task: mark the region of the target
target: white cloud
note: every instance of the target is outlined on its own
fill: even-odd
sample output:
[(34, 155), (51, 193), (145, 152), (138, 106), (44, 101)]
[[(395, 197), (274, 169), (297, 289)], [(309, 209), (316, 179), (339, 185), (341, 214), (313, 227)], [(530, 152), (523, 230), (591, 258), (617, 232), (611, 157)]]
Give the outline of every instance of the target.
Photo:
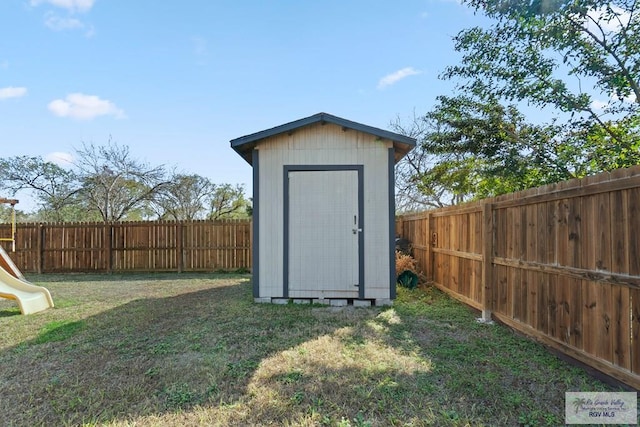
[(630, 93), (630, 94), (620, 99), (617, 95), (613, 94), (610, 97), (609, 101), (595, 100), (591, 102), (590, 107), (594, 110), (603, 110), (608, 107), (609, 107), (611, 103), (620, 102), (628, 103), (632, 104), (636, 102), (636, 98), (634, 93)]
[(590, 107), (594, 110), (602, 110), (609, 106), (609, 101), (595, 100), (591, 102)]
[(88, 12), (93, 6), (96, 0), (31, 0), (31, 5), (36, 6), (43, 3), (47, 3), (58, 7), (66, 9), (72, 12)]
[(5, 99), (12, 98), (16, 98), (24, 96), (27, 92), (27, 88), (23, 87), (7, 87), (3, 88), (0, 88), (0, 100)]
[[(595, 34), (600, 35), (602, 30), (606, 33), (618, 32), (622, 27), (628, 25), (631, 18), (631, 15), (620, 7), (612, 5), (611, 8), (612, 12), (616, 15), (611, 19), (607, 19), (607, 7), (603, 6), (597, 9), (594, 9), (588, 12), (588, 16), (586, 24), (587, 29)], [(602, 29), (603, 30), (598, 29), (598, 24)]]
[(99, 116), (109, 115), (119, 119), (126, 118), (124, 111), (118, 108), (115, 104), (108, 100), (103, 100), (96, 96), (79, 93), (74, 93), (66, 96), (64, 100), (60, 98), (49, 103), (48, 108), (54, 115), (61, 117), (68, 117), (80, 120), (90, 120)]
[(69, 17), (61, 17), (53, 12), (47, 12), (45, 15), (45, 25), (52, 30), (56, 31), (75, 30), (85, 30), (85, 36), (89, 38), (95, 35), (95, 30), (93, 26), (87, 25), (83, 22), (78, 19)]
[(89, 25), (82, 28), (86, 28), (85, 34), (84, 32), (85, 37), (90, 38), (94, 36), (96, 32), (94, 27), (92, 26), (94, 25)]
[(46, 161), (53, 163), (61, 167), (69, 167), (73, 165), (74, 158), (72, 154), (65, 152), (53, 152), (46, 155), (45, 158)]
[(387, 75), (380, 79), (377, 85), (378, 89), (382, 89), (388, 86), (390, 86), (405, 78), (413, 75), (417, 75), (422, 73), (422, 71), (414, 69), (413, 67), (406, 67)]
[(64, 18), (59, 16), (52, 12), (48, 12), (50, 13), (45, 14), (45, 25), (49, 28), (56, 31), (68, 30), (77, 29), (82, 29), (86, 26), (79, 20), (74, 18)]

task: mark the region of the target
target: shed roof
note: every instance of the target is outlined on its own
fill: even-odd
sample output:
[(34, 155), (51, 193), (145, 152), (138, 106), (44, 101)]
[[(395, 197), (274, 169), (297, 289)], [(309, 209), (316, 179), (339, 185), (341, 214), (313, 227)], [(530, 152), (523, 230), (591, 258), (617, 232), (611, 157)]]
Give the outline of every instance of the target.
[(390, 140), (393, 144), (396, 163), (416, 145), (416, 139), (406, 136), (348, 120), (326, 113), (321, 112), (311, 116), (265, 130), (237, 138), (230, 141), (232, 148), (239, 154), (250, 164), (252, 163), (252, 150), (262, 140), (279, 134), (292, 132), (297, 129), (317, 123), (330, 123), (340, 126), (345, 130), (350, 129), (359, 131), (373, 135), (383, 139)]

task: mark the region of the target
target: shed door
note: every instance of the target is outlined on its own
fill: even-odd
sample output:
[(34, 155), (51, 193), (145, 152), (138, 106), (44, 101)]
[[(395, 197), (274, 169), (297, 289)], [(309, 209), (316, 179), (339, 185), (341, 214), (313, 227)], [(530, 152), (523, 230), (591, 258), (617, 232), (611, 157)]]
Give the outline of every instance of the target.
[(359, 289), (359, 255), (360, 213), (358, 209), (358, 170), (333, 170), (331, 171), (289, 171), (289, 244), (288, 281), (290, 297), (330, 297), (357, 298)]

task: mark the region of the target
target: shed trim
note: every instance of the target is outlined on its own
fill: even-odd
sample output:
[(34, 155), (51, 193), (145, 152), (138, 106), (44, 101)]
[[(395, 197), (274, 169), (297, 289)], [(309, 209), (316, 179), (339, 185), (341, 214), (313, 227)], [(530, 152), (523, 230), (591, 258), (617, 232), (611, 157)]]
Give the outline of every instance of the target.
[(252, 231), (253, 235), (252, 248), (252, 274), (253, 294), (254, 298), (258, 298), (260, 295), (259, 280), (259, 261), (260, 223), (259, 219), (260, 205), (260, 181), (259, 177), (260, 173), (259, 162), (259, 150), (253, 148), (252, 152), (253, 168), (253, 182), (252, 219)]
[(388, 148), (388, 187), (389, 223), (388, 227), (389, 231), (389, 252), (390, 298), (392, 300), (396, 298), (396, 278), (397, 276), (395, 264), (395, 169), (394, 152), (393, 148)]
[(250, 164), (252, 164), (253, 158), (251, 154), (252, 150), (260, 141), (273, 136), (285, 133), (291, 134), (297, 129), (317, 123), (325, 124), (329, 123), (341, 126), (344, 131), (350, 129), (360, 131), (384, 139), (392, 141), (394, 149), (394, 162), (398, 161), (416, 145), (416, 139), (393, 132), (355, 122), (325, 113), (317, 113), (317, 114), (258, 132), (237, 138), (230, 141), (232, 148)]
[[(364, 217), (365, 213), (364, 204), (364, 165), (284, 165), (283, 168), (283, 266), (283, 298), (289, 298), (289, 207), (290, 203), (289, 184), (289, 172), (308, 171), (357, 171), (358, 181), (358, 228), (364, 228)], [(365, 292), (365, 256), (364, 237), (366, 231), (358, 233), (358, 256), (359, 260), (358, 279), (359, 284), (358, 289), (358, 298), (363, 299)]]

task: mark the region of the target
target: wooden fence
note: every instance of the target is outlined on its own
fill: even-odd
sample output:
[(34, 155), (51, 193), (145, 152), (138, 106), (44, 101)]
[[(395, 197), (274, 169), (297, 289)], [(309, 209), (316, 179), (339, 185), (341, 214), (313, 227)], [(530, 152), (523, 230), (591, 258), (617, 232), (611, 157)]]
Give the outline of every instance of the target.
[[(16, 236), (16, 252), (11, 252), (11, 242), (0, 242), (17, 266), (24, 272), (48, 273), (53, 272), (98, 272), (205, 271), (251, 269), (251, 222), (247, 220), (227, 220), (223, 221), (200, 221), (178, 222), (169, 221), (105, 223), (26, 223), (17, 225)], [(11, 226), (3, 223), (0, 227), (0, 236), (11, 237)]]
[(397, 218), (396, 233), (412, 242), (414, 256), (427, 276), (436, 286), (460, 300), (482, 311), (484, 319), (493, 317), (518, 330), (635, 388), (640, 390), (640, 166), (471, 203)]

